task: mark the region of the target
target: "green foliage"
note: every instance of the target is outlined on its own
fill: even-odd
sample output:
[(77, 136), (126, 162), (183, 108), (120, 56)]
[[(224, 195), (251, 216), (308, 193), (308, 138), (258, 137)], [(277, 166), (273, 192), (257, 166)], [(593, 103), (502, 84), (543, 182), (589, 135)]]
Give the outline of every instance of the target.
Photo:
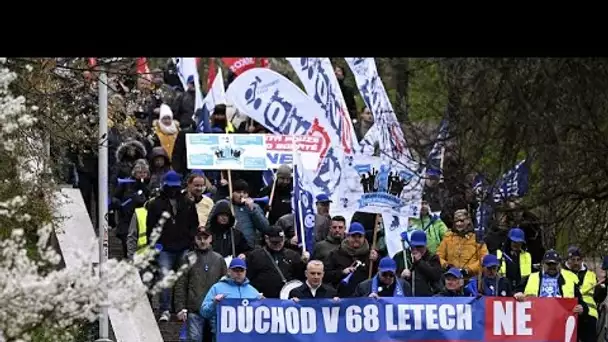
[(439, 61), (431, 59), (409, 58), (408, 99), (408, 104), (409, 108), (408, 119), (413, 122), (424, 121), (440, 122), (443, 117), (447, 103), (447, 94), (446, 83), (441, 72)]

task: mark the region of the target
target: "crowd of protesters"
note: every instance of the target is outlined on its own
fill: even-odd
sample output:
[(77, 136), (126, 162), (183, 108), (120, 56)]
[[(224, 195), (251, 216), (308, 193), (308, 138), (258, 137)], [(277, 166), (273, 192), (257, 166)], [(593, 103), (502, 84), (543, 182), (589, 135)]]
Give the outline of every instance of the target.
[[(134, 255), (148, 246), (148, 241), (163, 212), (170, 213), (157, 242), (159, 251), (157, 265), (162, 275), (188, 262), (190, 267), (173, 288), (162, 290), (158, 315), (160, 323), (175, 319), (187, 322), (187, 341), (214, 341), (216, 304), (225, 298), (279, 298), (284, 285), (293, 280), (300, 280), (302, 285), (291, 290), (288, 297), (295, 301), (313, 298), (381, 297), (408, 296), (502, 296), (524, 300), (527, 296), (577, 298), (579, 303), (574, 310), (580, 314), (579, 341), (594, 341), (599, 305), (606, 296), (605, 287), (598, 288), (595, 274), (585, 266), (582, 252), (574, 246), (563, 259), (555, 250), (544, 251), (541, 240), (540, 227), (532, 214), (521, 209), (518, 200), (509, 198), (503, 211), (498, 211), (484, 242), (477, 242), (473, 230), (474, 194), (469, 182), (444, 182), (441, 170), (428, 169), (420, 216), (410, 222), (409, 250), (400, 252), (391, 258), (382, 242), (375, 245), (370, 244), (376, 223), (374, 214), (356, 213), (346, 228), (346, 218), (332, 215), (331, 200), (325, 194), (317, 195), (313, 253), (301, 252), (292, 212), (292, 168), (284, 164), (276, 171), (274, 184), (264, 185), (261, 172), (189, 170), (186, 165), (185, 134), (196, 131), (194, 107), (194, 80), (189, 76), (185, 90), (170, 65), (164, 72), (157, 70), (154, 79), (139, 86), (137, 101), (127, 102), (127, 86), (117, 79), (117, 90), (110, 97), (111, 130), (108, 139), (110, 151), (110, 222), (122, 244), (122, 258), (133, 259)], [(87, 200), (94, 196), (97, 175), (96, 158), (93, 151), (75, 148), (71, 155), (73, 163), (71, 178)], [(229, 120), (226, 105), (217, 105), (210, 118), (211, 133), (268, 133), (261, 124), (246, 119), (237, 127)], [(353, 119), (357, 136), (362, 138), (374, 120), (366, 107), (357, 112), (352, 90), (343, 84), (344, 70), (338, 67), (336, 72), (351, 113), (361, 113)], [(449, 172), (449, 163), (442, 172)]]

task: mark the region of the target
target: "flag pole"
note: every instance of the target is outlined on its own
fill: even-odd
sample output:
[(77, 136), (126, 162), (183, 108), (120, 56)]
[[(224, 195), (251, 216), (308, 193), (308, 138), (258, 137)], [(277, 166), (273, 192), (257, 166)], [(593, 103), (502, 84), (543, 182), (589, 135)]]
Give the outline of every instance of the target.
[(99, 76), (98, 84), (99, 124), (98, 169), (98, 218), (97, 222), (98, 226), (99, 256), (99, 277), (102, 294), (102, 301), (100, 306), (99, 321), (99, 338), (95, 342), (112, 342), (109, 338), (108, 290), (106, 284), (104, 265), (108, 256), (108, 237), (106, 216), (108, 211), (108, 185), (109, 181), (108, 174), (108, 101), (107, 73), (102, 69)]

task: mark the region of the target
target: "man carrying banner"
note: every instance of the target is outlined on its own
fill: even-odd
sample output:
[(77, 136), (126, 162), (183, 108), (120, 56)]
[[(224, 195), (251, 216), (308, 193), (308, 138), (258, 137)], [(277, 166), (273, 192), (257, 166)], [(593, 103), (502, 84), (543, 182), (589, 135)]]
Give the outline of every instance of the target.
[(249, 254), (247, 258), (249, 266), (249, 272), (251, 279), (251, 284), (265, 294), (266, 298), (279, 298), (282, 287), (288, 282), (295, 279), (304, 280), (305, 266), (309, 257), (306, 252), (301, 256), (296, 252), (290, 249), (284, 248), (285, 242), (285, 233), (279, 227), (274, 227), (265, 234), (265, 240), (266, 246), (261, 247), (256, 249)]
[(468, 297), (472, 295), (464, 288), (464, 276), (459, 268), (452, 267), (448, 271), (444, 273), (445, 285), (444, 289), (435, 296), (438, 297)]
[[(397, 265), (397, 273), (402, 278), (409, 282), (412, 288), (413, 296), (422, 297), (432, 296), (438, 292), (443, 286), (441, 277), (443, 272), (439, 257), (427, 249), (427, 237), (424, 231), (418, 230), (412, 232), (409, 238), (409, 245), (411, 249), (411, 259), (408, 258), (408, 268), (406, 268), (404, 256), (405, 251), (398, 252), (393, 258)], [(402, 232), (402, 238), (407, 236), (408, 232)]]
[(515, 293), (514, 298), (519, 301), (524, 301), (526, 297), (573, 298), (578, 299), (578, 304), (572, 312), (587, 315), (589, 310), (587, 305), (584, 301), (578, 285), (571, 272), (560, 268), (560, 255), (554, 250), (550, 250), (545, 253), (543, 260), (543, 269), (539, 272), (532, 273), (522, 284), (525, 289), (523, 293), (519, 292)]
[(213, 334), (213, 342), (216, 341), (216, 319), (217, 304), (226, 298), (255, 299), (260, 299), (264, 298), (262, 294), (250, 284), (247, 278), (247, 265), (245, 261), (236, 257), (231, 262), (229, 266), (228, 275), (223, 277), (219, 282), (213, 285), (205, 297), (200, 309), (200, 313), (202, 317), (211, 321), (211, 330)]
[(594, 298), (594, 294), (597, 283), (597, 279), (595, 273), (587, 268), (587, 266), (583, 261), (583, 256), (581, 250), (577, 247), (573, 246), (568, 249), (568, 259), (564, 265), (564, 269), (571, 271), (577, 276), (582, 298), (587, 305), (589, 310), (587, 315), (581, 315), (579, 321), (578, 338), (583, 342), (595, 340), (595, 332), (598, 316), (598, 310)]
[(371, 272), (375, 273), (377, 266), (378, 252), (370, 249), (370, 245), (365, 237), (365, 228), (359, 223), (354, 221), (351, 225), (346, 237), (342, 242), (339, 248), (331, 252), (326, 265), (325, 282), (329, 283), (337, 289), (339, 298), (351, 297), (359, 284), (368, 278), (370, 259), (373, 263)]
[(380, 260), (378, 267), (378, 273), (371, 279), (364, 281), (358, 285), (352, 297), (370, 297), (374, 298), (383, 297), (408, 297), (412, 296), (412, 290), (410, 284), (404, 280), (396, 277), (397, 266), (395, 261), (389, 257), (385, 257)]
[(336, 290), (330, 286), (322, 283), (324, 272), (324, 266), (322, 262), (318, 260), (312, 260), (307, 264), (306, 273), (306, 282), (302, 285), (292, 290), (289, 294), (289, 298), (297, 302), (301, 299), (309, 299), (334, 298), (335, 300), (339, 300)]
[(507, 278), (501, 277), (498, 273), (499, 260), (494, 254), (488, 254), (482, 259), (483, 273), (481, 280), (481, 286), (477, 278), (472, 278), (466, 287), (466, 291), (473, 297), (489, 296), (508, 297), (512, 296), (511, 284)]

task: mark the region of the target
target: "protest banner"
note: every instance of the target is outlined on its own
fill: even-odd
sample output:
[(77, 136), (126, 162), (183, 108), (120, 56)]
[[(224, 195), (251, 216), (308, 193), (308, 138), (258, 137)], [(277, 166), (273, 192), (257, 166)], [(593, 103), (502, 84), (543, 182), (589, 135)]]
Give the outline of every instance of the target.
[[(320, 156), (326, 146), (323, 142), (321, 137), (308, 135), (296, 136), (290, 136), (259, 134), (219, 134), (187, 133), (186, 138), (187, 164), (189, 169), (218, 170), (259, 170), (276, 169), (282, 164), (293, 165), (293, 152), (296, 151), (308, 169), (315, 170), (318, 166)], [(297, 146), (293, 146), (294, 139)]]
[(235, 299), (226, 299), (218, 306), (217, 342), (237, 341), (242, 342), (256, 342), (262, 340), (266, 342), (297, 342), (322, 341), (326, 342), (419, 341), (576, 341), (576, 316), (571, 312), (577, 303), (575, 299), (539, 298), (518, 302), (510, 298), (436, 297), (387, 297), (379, 299), (361, 298), (342, 299), (338, 303), (330, 299), (314, 300), (302, 300), (298, 303), (286, 300), (266, 299), (254, 301)]

